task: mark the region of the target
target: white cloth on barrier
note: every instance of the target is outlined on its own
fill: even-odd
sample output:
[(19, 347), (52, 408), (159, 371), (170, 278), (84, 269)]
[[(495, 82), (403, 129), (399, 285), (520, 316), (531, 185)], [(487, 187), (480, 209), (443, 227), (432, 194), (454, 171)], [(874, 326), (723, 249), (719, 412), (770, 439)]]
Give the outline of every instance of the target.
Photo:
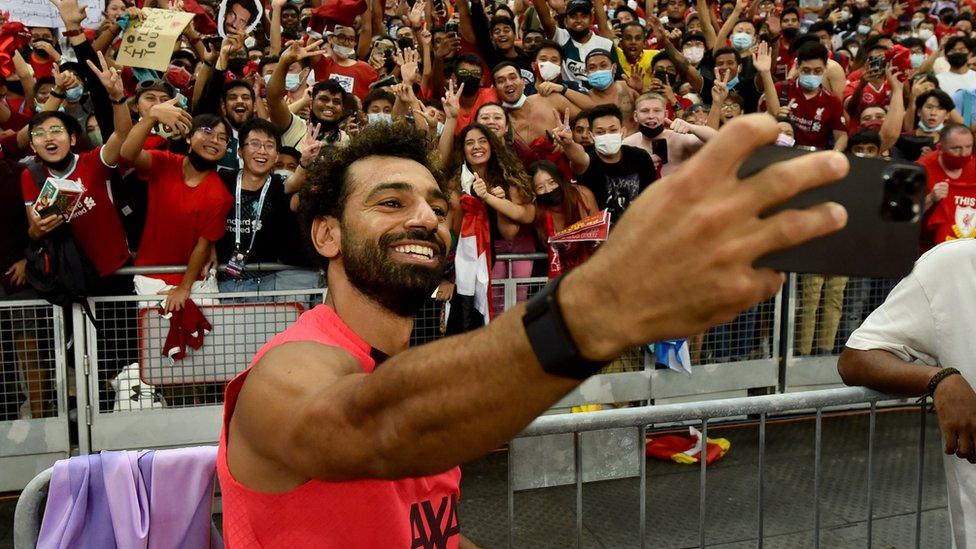
[[(976, 323), (976, 240), (962, 239), (944, 243), (932, 249), (917, 261), (913, 271), (894, 288), (884, 303), (870, 315), (850, 337), (847, 347), (860, 350), (886, 350), (906, 361), (920, 360), (928, 364), (957, 368), (971, 386), (976, 386), (976, 342), (973, 338), (973, 327)], [(976, 468), (965, 460), (952, 456), (943, 456), (946, 473), (950, 522), (952, 527), (954, 548), (976, 548)]]
[[(156, 295), (174, 288), (176, 286), (167, 284), (165, 281), (155, 278), (139, 275), (135, 275), (133, 279), (136, 295)], [(190, 296), (198, 305), (215, 304), (219, 301), (215, 299), (200, 299), (193, 294), (217, 294), (219, 290), (218, 284), (215, 276), (212, 274), (203, 280), (194, 282), (191, 288)]]

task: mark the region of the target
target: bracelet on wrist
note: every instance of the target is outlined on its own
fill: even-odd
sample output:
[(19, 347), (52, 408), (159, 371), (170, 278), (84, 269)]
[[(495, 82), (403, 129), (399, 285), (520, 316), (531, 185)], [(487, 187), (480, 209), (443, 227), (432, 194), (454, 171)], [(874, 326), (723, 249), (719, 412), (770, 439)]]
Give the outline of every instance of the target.
[(207, 59), (204, 58), (200, 60), (203, 64), (213, 69), (214, 67), (215, 69), (215, 65), (214, 63), (207, 60)]
[(66, 99), (66, 95), (63, 93), (52, 90), (50, 93), (50, 95), (58, 99), (62, 100)]
[(109, 98), (110, 102), (115, 105), (122, 105), (126, 103), (128, 99), (128, 97), (124, 95), (117, 99), (118, 100)]
[(924, 403), (925, 399), (930, 397), (934, 399), (935, 392), (939, 384), (947, 378), (954, 375), (961, 375), (960, 370), (950, 367), (943, 368), (932, 377), (929, 382), (926, 391), (919, 399), (918, 403)]
[(67, 30), (63, 32), (62, 31), (62, 36), (67, 37), (71, 37), (78, 36), (83, 34), (83, 30), (80, 28), (76, 28), (74, 29)]

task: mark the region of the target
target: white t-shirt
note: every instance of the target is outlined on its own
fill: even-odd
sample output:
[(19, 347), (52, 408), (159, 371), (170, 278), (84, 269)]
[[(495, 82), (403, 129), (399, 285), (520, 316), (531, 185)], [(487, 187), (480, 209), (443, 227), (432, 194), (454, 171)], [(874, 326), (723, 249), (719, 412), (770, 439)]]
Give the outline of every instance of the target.
[(611, 40), (591, 32), (590, 38), (585, 44), (574, 41), (566, 29), (558, 27), (553, 39), (563, 48), (563, 79), (582, 84), (587, 81), (585, 60), (590, 51), (597, 49), (602, 49), (610, 52), (614, 62), (617, 63), (615, 47)]
[[(960, 239), (941, 244), (928, 252), (917, 261), (913, 271), (894, 288), (884, 303), (870, 315), (850, 337), (847, 347), (860, 350), (885, 350), (908, 362), (917, 359), (927, 364), (957, 368), (971, 386), (976, 386), (976, 341), (973, 337), (973, 327), (976, 323), (976, 239)], [(949, 508), (955, 546), (960, 548), (976, 546), (976, 466), (954, 456), (944, 456)]]
[(976, 71), (970, 70), (963, 74), (957, 74), (950, 71), (945, 72), (935, 75), (939, 83), (939, 87), (951, 97), (960, 89), (972, 91), (976, 90)]

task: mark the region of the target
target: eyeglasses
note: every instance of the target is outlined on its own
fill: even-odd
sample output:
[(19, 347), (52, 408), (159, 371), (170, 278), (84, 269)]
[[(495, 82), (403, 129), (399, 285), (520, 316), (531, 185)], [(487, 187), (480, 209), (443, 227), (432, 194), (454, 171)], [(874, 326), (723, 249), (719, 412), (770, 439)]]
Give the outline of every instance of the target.
[(337, 43), (344, 45), (350, 45), (354, 44), (356, 40), (356, 36), (348, 36), (336, 34), (333, 34), (332, 37)]
[(63, 135), (66, 133), (66, 129), (62, 126), (50, 126), (47, 130), (39, 128), (35, 129), (30, 132), (30, 136), (33, 138), (42, 139), (49, 135), (53, 137)]
[(244, 144), (248, 147), (258, 151), (263, 150), (268, 152), (272, 152), (277, 149), (275, 143), (271, 142), (262, 142), (254, 140), (249, 140)]
[(226, 134), (222, 133), (217, 133), (213, 128), (207, 127), (202, 127), (198, 129), (201, 131), (208, 137), (215, 140), (220, 143), (225, 145), (229, 143), (229, 138)]
[(741, 107), (737, 104), (735, 103), (732, 103), (728, 104), (724, 104), (721, 106), (721, 110), (726, 111), (731, 111), (736, 110)]

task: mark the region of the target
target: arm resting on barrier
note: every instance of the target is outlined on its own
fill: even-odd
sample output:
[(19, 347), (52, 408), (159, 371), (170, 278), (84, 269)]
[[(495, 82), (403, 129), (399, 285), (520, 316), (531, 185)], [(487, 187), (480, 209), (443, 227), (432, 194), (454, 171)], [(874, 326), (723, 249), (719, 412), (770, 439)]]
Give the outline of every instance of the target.
[[(942, 368), (908, 362), (887, 351), (879, 349), (863, 351), (845, 347), (838, 362), (838, 369), (845, 383), (849, 385), (861, 385), (880, 391), (911, 396), (926, 395), (931, 380)], [(950, 375), (939, 382), (932, 397), (945, 443), (944, 452), (976, 463), (976, 393), (962, 375)]]

